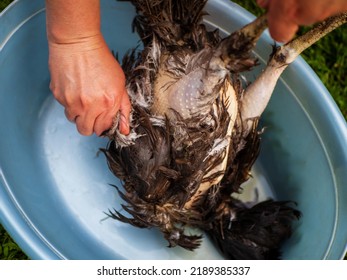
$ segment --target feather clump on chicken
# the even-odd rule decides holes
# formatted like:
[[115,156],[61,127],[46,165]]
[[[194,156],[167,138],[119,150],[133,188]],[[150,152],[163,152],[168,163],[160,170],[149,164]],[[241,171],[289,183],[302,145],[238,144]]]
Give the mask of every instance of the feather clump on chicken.
[[[278,78],[287,65],[302,51],[300,41],[294,41],[276,50],[270,59],[269,64],[257,80],[245,89],[241,83],[240,72],[251,70],[258,62],[251,54],[256,42],[266,27],[266,16],[262,16],[243,28],[222,39],[217,31],[208,31],[202,21],[206,0],[131,0],[137,12],[133,27],[139,34],[143,44],[143,50],[134,49],[123,59],[123,66],[127,79],[127,88],[133,107],[130,135],[125,136],[119,133],[116,124],[107,134],[110,139],[109,145],[104,151],[111,171],[123,181],[124,192],[117,188],[120,195],[125,202],[123,212],[115,210],[110,212],[111,217],[141,228],[156,227],[161,231],[171,247],[180,246],[189,250],[197,249],[202,241],[202,236],[187,234],[186,227],[195,227],[207,233],[228,259],[276,259],[280,257],[280,246],[292,233],[292,220],[300,219],[300,212],[292,207],[290,202],[270,200],[258,203],[251,207],[230,195],[242,191],[241,185],[249,179],[251,169],[259,153],[260,139],[258,120],[266,106]],[[332,23],[323,23],[319,30],[309,36],[312,42],[324,34]],[[339,21],[346,20],[346,15],[341,15]]]

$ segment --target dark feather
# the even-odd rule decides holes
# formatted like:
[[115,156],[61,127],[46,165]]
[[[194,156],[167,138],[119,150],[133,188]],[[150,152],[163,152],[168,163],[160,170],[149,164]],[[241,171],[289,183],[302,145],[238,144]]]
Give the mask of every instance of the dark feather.
[[[126,137],[113,130],[108,133],[111,142],[104,151],[110,170],[123,181],[124,192],[117,188],[119,194],[125,203],[122,207],[122,212],[115,210],[109,213],[110,217],[138,227],[155,227],[161,231],[171,247],[180,246],[191,251],[200,245],[202,236],[187,234],[186,229],[190,227],[197,228],[207,232],[229,258],[254,259],[278,257],[280,244],[290,235],[290,221],[299,216],[298,212],[282,202],[265,202],[248,209],[243,203],[231,198],[231,193],[241,192],[241,184],[249,179],[251,168],[259,153],[260,137],[258,130],[258,120],[253,120],[253,128],[250,133],[244,131],[242,116],[232,110],[237,107],[243,91],[238,72],[251,69],[257,61],[250,55],[254,44],[254,36],[250,36],[247,29],[237,32],[222,40],[217,31],[208,31],[201,22],[206,1],[196,0],[131,0],[138,12],[133,25],[143,41],[144,50],[131,50],[122,61],[127,80],[127,87],[133,106],[132,115],[131,134]],[[184,106],[179,102],[186,102]]]
[[228,201],[224,200],[224,205],[214,215],[219,218],[214,219],[214,223],[212,229],[207,231],[211,238],[216,242],[223,253],[230,259],[276,259],[280,258],[280,248],[283,241],[291,236],[292,232],[292,221],[299,219],[301,215],[299,211],[295,210],[290,206],[290,202],[278,202],[270,200],[259,203],[252,207],[248,208],[240,202],[230,199]]

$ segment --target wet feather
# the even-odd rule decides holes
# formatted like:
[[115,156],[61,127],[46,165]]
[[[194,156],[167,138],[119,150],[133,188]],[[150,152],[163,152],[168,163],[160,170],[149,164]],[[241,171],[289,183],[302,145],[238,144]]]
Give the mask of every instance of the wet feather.
[[[217,31],[208,31],[201,21],[205,13],[203,9],[207,1],[195,0],[159,0],[155,1],[132,0],[137,12],[133,27],[140,36],[144,47],[142,51],[135,49],[128,53],[123,60],[123,66],[127,79],[127,87],[133,106],[130,136],[121,136],[117,130],[117,123],[109,133],[110,143],[104,151],[111,171],[122,180],[124,191],[117,188],[119,195],[124,201],[123,214],[116,210],[109,212],[110,217],[138,227],[156,227],[162,232],[170,247],[179,246],[191,250],[198,248],[203,236],[187,234],[185,228],[196,227],[206,232],[228,258],[237,259],[252,259],[279,258],[281,243],[290,236],[292,221],[301,215],[286,202],[267,201],[250,208],[230,195],[242,191],[241,185],[249,179],[252,166],[258,155],[260,146],[260,136],[257,117],[251,120],[251,129],[245,127],[239,107],[244,92],[238,72],[250,70],[257,62],[251,53],[258,35],[246,36],[249,31],[235,32],[223,40]],[[266,20],[261,17],[258,34],[264,29]]]

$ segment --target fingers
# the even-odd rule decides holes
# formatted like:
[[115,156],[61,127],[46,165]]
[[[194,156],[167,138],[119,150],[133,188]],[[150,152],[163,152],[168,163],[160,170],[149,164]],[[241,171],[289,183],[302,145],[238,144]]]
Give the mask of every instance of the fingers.
[[293,15],[293,20],[299,25],[311,25],[315,23],[323,20],[327,17],[333,14],[331,10],[331,2],[329,1],[316,1],[312,2],[312,0],[308,0],[310,1],[302,1],[298,7],[295,15]]
[[101,136],[102,132],[108,129],[112,126],[113,120],[119,109],[119,104],[120,94],[115,90],[111,92],[105,92],[104,94],[96,95],[95,99],[91,102],[86,104],[87,105],[83,108],[84,118],[81,118],[80,123],[76,123],[79,132],[84,135],[91,135],[94,131],[96,135]]
[[269,16],[268,25],[270,34],[273,39],[279,42],[287,42],[291,40],[295,35],[299,28],[299,25],[292,21],[281,18],[279,18],[278,14],[272,14],[270,15]]
[[292,39],[301,25],[311,25],[317,22],[320,22],[328,17],[341,12],[347,11],[347,0],[307,0],[303,1],[295,0],[257,0],[258,5],[263,8],[267,9],[269,31],[274,40],[281,42],[287,42]]
[[297,31],[299,27],[297,23],[293,19],[296,14],[298,9],[297,4],[295,0],[288,0],[284,1],[268,0],[266,6],[267,10],[269,31],[273,39],[280,42],[286,42],[290,40],[294,36]]
[[71,122],[75,123],[77,129],[79,133],[85,136],[89,136],[94,133],[98,136],[102,135],[103,133],[111,128],[118,113],[121,113],[119,128],[120,133],[125,135],[129,134],[130,130],[129,125],[129,117],[131,109],[131,106],[129,98],[125,90],[118,100],[110,100],[101,102],[100,100],[96,100],[85,107],[81,106],[77,106],[76,103],[69,106],[65,105],[65,114],[67,119]]
[[64,106],[66,118],[70,121],[75,123],[79,133],[86,136],[94,133],[100,135],[111,127],[115,118],[119,112],[123,115],[121,123],[119,128],[121,133],[129,134],[129,125],[130,103],[125,87],[125,77],[122,69],[109,50],[105,42],[101,42],[102,47],[81,52],[70,46],[62,46],[50,45],[49,67],[51,75],[51,83],[50,88],[54,96],[59,103]]
[[267,9],[268,25],[270,34],[273,39],[280,42],[286,42],[290,40],[294,36],[298,29],[298,24],[293,21],[292,17],[295,12],[296,7],[295,0],[278,1],[274,0],[257,0],[257,4],[262,8]]
[[100,100],[96,100],[87,106],[76,105],[77,102],[71,104],[70,106],[65,103],[65,117],[71,122],[76,124],[76,127],[79,133],[85,136],[89,136],[94,133],[99,136],[111,128],[118,113],[120,114],[119,132],[125,135],[128,135],[130,131],[129,124],[129,119],[131,108],[131,104],[126,90],[124,88],[123,94],[119,98],[119,100],[115,100],[111,99],[106,101],[100,102]]
[[99,136],[103,134],[113,126],[115,118],[120,113],[120,118],[119,129],[120,133],[125,134],[123,135],[128,135],[130,131],[129,124],[129,118],[131,107],[130,101],[127,93],[125,89],[124,89],[123,93],[119,95],[119,100],[113,105],[111,109],[107,110],[103,110],[99,111],[99,115],[95,114],[95,116],[90,116],[90,120],[92,121],[94,117],[95,121],[93,127],[95,134]]

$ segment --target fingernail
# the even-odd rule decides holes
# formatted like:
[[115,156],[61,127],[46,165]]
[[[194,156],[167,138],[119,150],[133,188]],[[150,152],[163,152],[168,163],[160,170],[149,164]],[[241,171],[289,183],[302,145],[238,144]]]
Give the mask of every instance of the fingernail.
[[289,39],[291,38],[282,35],[282,34],[280,35],[271,35],[272,38],[276,41],[280,43],[286,43],[291,40]]
[[122,134],[127,135],[130,133],[129,121],[128,120],[125,116],[126,115],[121,114],[120,116],[120,120],[119,129]]

